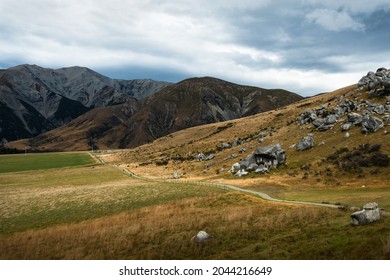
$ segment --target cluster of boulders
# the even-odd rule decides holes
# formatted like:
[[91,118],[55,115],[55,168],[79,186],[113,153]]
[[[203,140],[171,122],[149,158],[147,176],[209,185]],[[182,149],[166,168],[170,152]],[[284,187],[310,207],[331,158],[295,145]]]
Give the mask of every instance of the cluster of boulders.
[[349,99],[340,98],[338,106],[332,109],[322,105],[315,109],[310,109],[301,113],[297,120],[299,125],[311,124],[319,131],[325,131],[331,129],[338,122],[343,122],[341,129],[343,131],[347,131],[353,126],[360,126],[363,133],[367,133],[374,132],[383,127],[384,127],[384,121],[389,121],[390,117],[389,115],[390,111],[390,100],[387,100],[385,104],[373,104],[366,100],[358,101],[349,100]]
[[221,142],[217,147],[218,150],[222,150],[232,148],[239,146],[256,139],[261,143],[264,139],[266,136],[272,136],[272,133],[275,132],[275,129],[268,129],[270,130],[260,132],[256,135],[249,135],[242,139],[237,138],[235,139],[231,142]]
[[222,150],[236,147],[243,144],[248,140],[244,139],[237,139],[239,138],[235,139],[234,138],[233,142],[221,142],[217,147],[218,150]]
[[315,109],[316,110],[310,109],[300,114],[298,118],[298,124],[302,125],[307,124],[312,124],[320,131],[331,129],[340,117],[342,111],[344,112],[344,110],[337,110],[333,110],[333,112],[329,112],[328,108],[323,105],[322,105]]
[[379,208],[377,203],[373,202],[369,202],[371,203],[368,203],[363,206],[363,210],[355,212],[351,215],[351,224],[354,225],[363,225],[367,224],[380,220],[381,215],[380,214],[380,208]]
[[233,164],[229,172],[234,173],[234,175],[240,177],[248,175],[250,172],[259,173],[263,174],[268,173],[271,168],[276,168],[281,165],[285,164],[286,160],[286,155],[285,151],[281,148],[280,144],[279,144],[256,148],[254,152],[239,162]]
[[[315,109],[310,109],[300,114],[297,121],[299,125],[311,124],[319,131],[325,131],[333,128],[334,125],[338,122],[343,122],[341,129],[342,131],[346,131],[355,126],[360,126],[363,133],[367,133],[374,132],[383,127],[384,127],[384,122],[390,121],[390,98],[388,97],[384,104],[375,104],[365,100],[360,100],[356,98],[353,100],[347,99],[340,97],[336,106],[332,108],[328,106],[322,105]],[[366,76],[362,77],[358,83],[360,88],[358,90],[366,89],[372,93],[374,92],[381,96],[385,92],[387,96],[390,92],[390,71],[385,68],[380,68],[375,72],[369,72]]]
[[390,92],[390,70],[387,69],[382,67],[382,68],[377,69],[375,73],[371,71],[365,76],[360,79],[358,83],[358,87],[364,88],[372,93],[374,93],[377,95],[388,95]]
[[[256,135],[248,135],[248,136],[241,139],[237,138],[235,139],[231,142],[222,142],[217,145],[217,150],[221,151],[222,150],[236,147],[244,144],[255,139],[257,139],[259,143],[261,143],[265,140],[263,138],[267,136],[272,136],[272,133],[276,130],[274,129],[268,129],[270,130],[260,132]],[[214,159],[216,155],[215,153],[205,153],[201,152],[194,155],[190,155],[194,160],[199,161],[210,161]],[[238,157],[238,153],[233,153],[224,160],[234,159]],[[206,163],[203,167],[208,168],[216,164],[215,162],[210,162],[212,163]],[[242,147],[237,151],[241,154],[247,151],[247,149]],[[242,174],[246,175],[244,169]]]

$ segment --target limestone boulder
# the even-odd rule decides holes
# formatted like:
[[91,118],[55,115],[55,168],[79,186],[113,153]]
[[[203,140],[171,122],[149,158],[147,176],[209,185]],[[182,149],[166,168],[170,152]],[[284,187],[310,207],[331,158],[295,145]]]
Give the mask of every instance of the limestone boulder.
[[277,145],[272,145],[260,147],[257,147],[253,154],[255,161],[258,165],[263,165],[267,167],[272,167],[276,168],[281,165],[285,164],[286,160],[286,154],[284,150],[282,148],[280,144],[275,144]]
[[300,140],[296,146],[296,150],[298,151],[302,151],[310,149],[313,147],[314,147],[314,137],[311,133]]
[[246,159],[241,160],[239,164],[240,164],[240,169],[244,170],[248,169],[248,167],[252,164],[256,164],[256,160],[253,154],[250,155],[245,158]]
[[231,145],[230,144],[226,142],[222,142],[222,144],[221,142],[219,148],[222,149],[226,149],[231,148]]
[[325,119],[321,118],[316,118],[318,119],[314,120],[312,124],[317,128],[318,128],[325,125],[326,122]]
[[211,160],[215,158],[215,154],[214,153],[210,153],[212,154],[207,155],[205,159],[206,161]]
[[203,161],[207,158],[206,157],[203,153],[200,153],[198,154],[194,157],[196,161]]
[[199,231],[198,233],[191,238],[191,242],[201,243],[205,243],[205,242],[209,241],[209,240],[212,236],[205,231]]
[[229,172],[234,173],[240,169],[240,165],[237,161],[237,163],[234,163],[231,168]]
[[327,125],[331,125],[336,123],[338,118],[337,115],[333,114],[331,114],[327,116],[325,120],[325,124]]
[[355,212],[351,215],[351,224],[354,225],[364,225],[380,220],[381,216],[380,214],[380,210],[377,203],[373,202],[370,202],[363,206],[363,210]]
[[357,113],[351,113],[349,114],[348,114],[347,118],[347,122],[350,123],[351,123],[356,126],[360,125],[363,120],[363,116]]
[[255,163],[253,163],[249,165],[247,169],[247,171],[249,171],[253,172],[258,169],[259,166]]
[[365,133],[375,132],[381,128],[385,127],[384,126],[384,124],[382,120],[378,118],[374,117],[371,116],[371,117],[364,118],[364,119],[361,124],[362,126],[362,132]]
[[277,168],[281,165],[286,164],[286,154],[279,143],[274,145],[265,146],[261,147],[257,147],[254,152],[243,159],[239,163],[235,163],[230,170],[231,173],[235,173],[234,175],[238,177],[247,176],[249,172],[262,173],[268,173],[271,168]]
[[249,172],[243,169],[240,170],[236,172],[238,173],[234,174],[234,176],[239,177],[247,176],[249,173]]
[[262,165],[261,165],[253,172],[260,174],[265,174],[269,172],[269,170],[266,166]]
[[352,125],[351,123],[346,123],[341,126],[341,131],[348,131]]
[[317,116],[313,109],[309,109],[301,114],[298,118],[298,123],[301,125],[308,123],[312,123],[313,121],[317,119]]
[[367,73],[367,75],[361,78],[358,83],[358,86],[362,88],[366,88],[368,90],[380,95],[384,94],[387,95],[390,93],[390,70],[383,67],[381,67],[375,73],[371,71]]

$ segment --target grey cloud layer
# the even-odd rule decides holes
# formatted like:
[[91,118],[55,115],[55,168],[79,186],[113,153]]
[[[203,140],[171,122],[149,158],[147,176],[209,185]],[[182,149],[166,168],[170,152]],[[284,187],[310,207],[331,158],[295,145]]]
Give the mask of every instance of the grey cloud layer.
[[188,76],[210,75],[238,82],[268,87],[283,87],[306,95],[334,89],[355,82],[367,71],[380,66],[390,67],[388,46],[389,42],[390,6],[387,1],[342,1],[338,0],[324,1],[305,0],[301,1],[269,1],[247,0],[235,1],[209,0],[191,1],[170,1],[154,0],[144,1],[54,0],[26,1],[3,0],[0,9],[0,67],[7,67],[19,63],[33,63],[51,67],[82,65],[114,75],[136,74],[134,69],[138,69],[146,78],[169,77],[173,80]]

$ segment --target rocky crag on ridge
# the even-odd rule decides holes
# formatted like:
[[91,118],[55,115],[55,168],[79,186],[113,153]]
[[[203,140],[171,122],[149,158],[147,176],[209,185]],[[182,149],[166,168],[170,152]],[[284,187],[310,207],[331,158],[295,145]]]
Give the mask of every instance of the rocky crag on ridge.
[[307,110],[300,114],[297,120],[299,125],[311,124],[319,131],[325,131],[333,128],[337,122],[342,122],[341,131],[347,131],[354,126],[361,126],[361,133],[372,133],[384,127],[384,122],[390,121],[390,70],[383,68],[379,68],[376,73],[370,72],[359,80],[356,92],[360,94],[363,90],[367,91],[368,96],[381,98],[382,103],[373,103],[367,100],[360,99],[356,97],[353,99],[348,99],[340,96],[337,101],[337,106],[331,107],[327,105],[322,105],[314,109]]

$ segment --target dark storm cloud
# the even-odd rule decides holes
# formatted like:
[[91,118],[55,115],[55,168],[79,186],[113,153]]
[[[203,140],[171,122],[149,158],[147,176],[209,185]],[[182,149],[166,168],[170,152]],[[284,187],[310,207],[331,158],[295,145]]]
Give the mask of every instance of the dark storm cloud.
[[387,0],[355,1],[331,0],[327,1],[307,0],[292,1],[244,0],[239,1],[205,0],[192,1],[186,0],[167,1],[157,0],[141,1],[59,0],[21,1],[3,0],[0,9],[0,67],[6,67],[21,63],[32,63],[49,67],[60,67],[74,65],[86,66],[117,78],[151,78],[161,80],[175,81],[192,76],[214,76],[236,82],[267,87],[285,88],[306,95],[330,90],[356,82],[366,72],[381,66],[390,67],[389,44],[390,5]]

